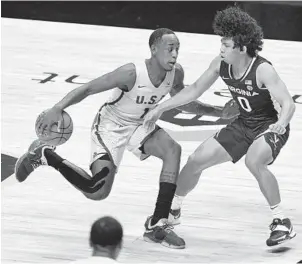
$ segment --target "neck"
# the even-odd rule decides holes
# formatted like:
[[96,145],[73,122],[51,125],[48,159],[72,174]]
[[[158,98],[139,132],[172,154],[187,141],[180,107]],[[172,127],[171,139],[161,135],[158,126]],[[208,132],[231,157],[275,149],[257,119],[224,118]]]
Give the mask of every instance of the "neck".
[[241,58],[234,64],[232,64],[232,67],[233,73],[237,73],[235,74],[237,75],[245,72],[250,64],[253,58],[249,56],[245,56]]
[[146,60],[147,65],[148,73],[153,82],[158,83],[162,82],[166,75],[166,71],[161,67],[155,59],[151,57],[151,58]]

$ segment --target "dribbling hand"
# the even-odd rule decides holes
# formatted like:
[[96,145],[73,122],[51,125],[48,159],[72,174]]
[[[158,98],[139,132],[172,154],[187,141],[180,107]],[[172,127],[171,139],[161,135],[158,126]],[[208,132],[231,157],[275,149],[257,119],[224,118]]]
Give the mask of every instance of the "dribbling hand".
[[272,123],[269,127],[270,131],[278,134],[284,134],[286,132],[286,128],[284,126],[277,123],[273,124]]
[[61,121],[62,115],[62,109],[54,107],[53,108],[43,111],[39,116],[36,122],[36,131],[37,131],[39,135],[44,135],[49,134],[50,131],[52,126],[55,124],[57,124],[57,131],[60,132]]

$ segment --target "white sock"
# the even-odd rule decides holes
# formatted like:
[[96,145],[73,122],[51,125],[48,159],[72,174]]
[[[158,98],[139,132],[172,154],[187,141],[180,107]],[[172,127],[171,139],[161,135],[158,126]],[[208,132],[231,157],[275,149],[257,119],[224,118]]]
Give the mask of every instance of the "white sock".
[[175,195],[172,203],[171,209],[173,210],[180,209],[182,205],[183,199],[184,201],[185,196],[179,196]]
[[278,205],[272,206],[270,207],[273,215],[274,220],[276,218],[282,219],[280,220],[284,219],[284,217],[282,209],[280,205],[281,204],[276,204]]

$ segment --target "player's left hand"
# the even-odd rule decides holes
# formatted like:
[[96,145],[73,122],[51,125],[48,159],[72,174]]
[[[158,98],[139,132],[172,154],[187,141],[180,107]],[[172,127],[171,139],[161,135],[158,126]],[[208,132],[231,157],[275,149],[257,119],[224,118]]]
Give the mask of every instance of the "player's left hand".
[[156,107],[148,112],[145,117],[144,120],[143,126],[147,129],[152,128],[157,120],[159,119],[162,114],[162,113],[157,105]]
[[278,123],[273,123],[275,124],[271,124],[269,127],[270,131],[278,134],[284,134],[286,132],[286,128],[282,125],[281,125]]
[[230,99],[225,105],[222,110],[222,114],[221,118],[226,119],[231,119],[239,115],[239,109],[238,105],[234,99]]

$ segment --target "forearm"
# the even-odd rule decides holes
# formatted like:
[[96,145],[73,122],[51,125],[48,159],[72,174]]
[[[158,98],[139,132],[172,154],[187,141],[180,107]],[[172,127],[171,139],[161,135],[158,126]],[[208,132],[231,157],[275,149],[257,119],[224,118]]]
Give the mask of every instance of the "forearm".
[[295,107],[294,103],[290,102],[286,103],[284,103],[281,108],[281,110],[278,122],[281,125],[285,127],[287,126],[292,118],[295,111]]
[[215,106],[207,104],[205,104],[201,102],[196,100],[196,101],[191,102],[188,104],[177,107],[180,110],[187,112],[196,114],[201,115],[208,114],[206,115],[217,117],[221,117],[222,115],[222,113],[223,107],[219,106]]
[[62,109],[62,110],[70,106],[78,103],[84,99],[88,96],[87,84],[85,84],[69,92],[61,101],[56,104],[55,105],[54,107]]
[[177,107],[185,105],[191,102],[199,97],[200,95],[197,90],[196,86],[194,84],[190,86],[188,86],[186,87],[174,96],[160,104],[158,106],[161,112],[164,112]]

